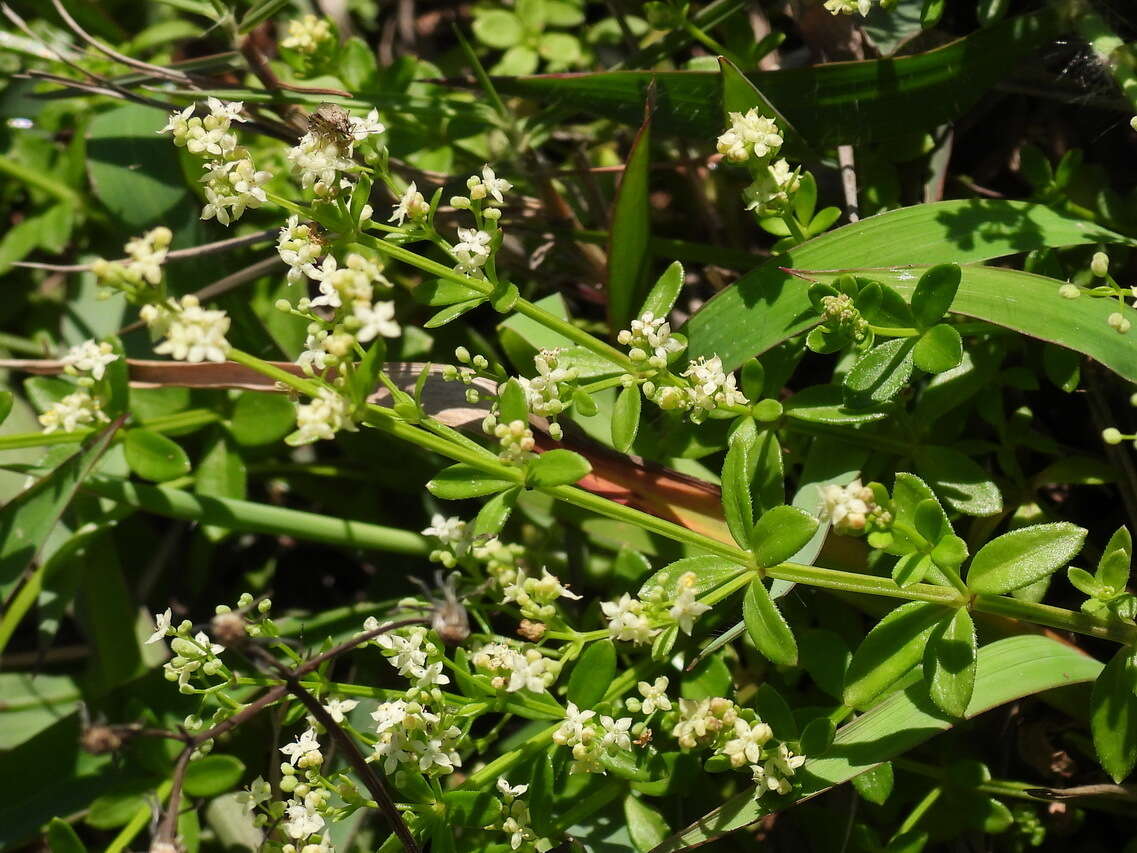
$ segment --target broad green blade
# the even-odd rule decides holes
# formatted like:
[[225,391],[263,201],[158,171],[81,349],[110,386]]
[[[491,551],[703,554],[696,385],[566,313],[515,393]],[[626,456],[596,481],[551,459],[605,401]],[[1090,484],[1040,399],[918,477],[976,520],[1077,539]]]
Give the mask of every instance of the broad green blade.
[[[955,200],[904,208],[877,215],[837,229],[762,264],[708,302],[683,328],[689,339],[689,358],[719,354],[726,369],[737,368],[743,361],[812,326],[818,319],[807,298],[808,284],[785,270],[827,270],[877,269],[913,264],[930,265],[949,263],[970,264],[1040,248],[1103,242],[1133,244],[1132,240],[1088,222],[1063,215],[1036,203],[994,200]],[[1020,299],[1030,299],[1029,316],[1001,290],[987,292],[986,272],[974,287],[968,284],[971,273],[967,270],[952,310],[986,319],[984,312],[999,317],[1013,316],[1016,328],[1033,335],[1035,297],[1046,297],[1062,303],[1069,317],[1070,306],[1091,300],[1059,300],[1057,285],[1020,291]],[[1038,336],[1049,340],[1053,324],[1047,323]],[[913,288],[920,272],[901,272],[912,277],[906,288]],[[1083,304],[1077,311],[1101,311]],[[1110,364],[1111,368],[1127,376],[1133,375]],[[899,286],[904,282],[887,280]]]
[[[770,798],[760,802],[753,798],[753,788],[747,789],[654,849],[653,853],[670,853],[702,844],[818,794],[903,753],[937,733],[948,730],[954,722],[931,702],[922,683],[893,695],[840,730],[826,756],[808,761],[799,771],[801,786],[793,800]],[[1035,635],[1010,637],[991,644],[979,650],[975,688],[965,717],[970,719],[989,710],[1028,695],[1068,684],[1092,682],[1103,668],[1102,664],[1074,649],[1049,638]]]
[[[989,88],[1013,69],[1020,59],[1045,44],[1057,33],[1056,16],[1051,9],[1002,22],[931,51],[901,58],[831,63],[808,68],[749,73],[747,77],[810,144],[817,146],[862,143],[940,127],[968,111]],[[695,71],[655,72],[616,71],[595,73],[542,75],[494,80],[499,93],[532,97],[545,106],[560,106],[636,126],[640,125],[646,88],[654,80],[659,94],[655,124],[657,131],[705,138],[710,144],[722,129],[722,100],[719,73]]]

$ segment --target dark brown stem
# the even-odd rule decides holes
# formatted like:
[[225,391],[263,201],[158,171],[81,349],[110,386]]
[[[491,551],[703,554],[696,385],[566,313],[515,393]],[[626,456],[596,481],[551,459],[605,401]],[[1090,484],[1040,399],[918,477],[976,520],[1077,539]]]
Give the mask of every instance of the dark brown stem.
[[173,773],[170,794],[168,803],[154,840],[155,846],[163,843],[173,845],[176,837],[176,826],[185,774],[188,767],[191,756],[197,747],[191,742],[185,746],[179,755]]

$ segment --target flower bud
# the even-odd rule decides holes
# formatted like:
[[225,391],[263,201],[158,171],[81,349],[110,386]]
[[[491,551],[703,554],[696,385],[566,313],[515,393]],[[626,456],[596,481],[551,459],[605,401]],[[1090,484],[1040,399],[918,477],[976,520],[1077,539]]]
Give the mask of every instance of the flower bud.
[[1108,274],[1109,264],[1109,259],[1106,253],[1098,251],[1092,256],[1091,265],[1091,270],[1094,276],[1100,278],[1104,278]]
[[1075,285],[1071,283],[1067,283],[1060,286],[1058,290],[1060,296],[1066,299],[1077,299],[1080,295],[1080,289]]
[[1102,438],[1105,443],[1111,445],[1116,445],[1120,444],[1123,438],[1122,433],[1116,427],[1110,427],[1102,430]]

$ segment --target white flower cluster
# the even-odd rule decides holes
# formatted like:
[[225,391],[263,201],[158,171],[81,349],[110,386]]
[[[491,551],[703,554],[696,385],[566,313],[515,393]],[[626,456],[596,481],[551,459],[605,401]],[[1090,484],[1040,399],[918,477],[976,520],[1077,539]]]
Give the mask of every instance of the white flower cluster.
[[300,224],[298,215],[291,215],[280,232],[277,245],[278,256],[290,267],[287,276],[289,285],[303,282],[305,275],[314,279],[316,271],[315,262],[324,254],[325,248],[314,226],[308,223]]
[[671,601],[665,599],[663,589],[651,586],[640,598],[634,598],[625,592],[617,601],[601,602],[601,609],[608,622],[608,629],[612,639],[640,644],[649,643],[660,631],[659,623],[672,621],[685,633],[690,635],[696,620],[712,607],[696,599],[696,575],[692,572],[687,572],[679,578],[675,595]]
[[511,693],[526,690],[536,693],[542,693],[555,682],[561,670],[560,661],[545,657],[539,649],[531,647],[523,650],[501,642],[490,642],[475,651],[470,660],[475,667],[490,675],[491,687]]
[[522,466],[532,457],[535,446],[535,436],[525,421],[519,420],[499,424],[492,415],[483,419],[483,430],[499,440],[499,459],[506,464]]
[[128,258],[124,261],[109,261],[100,258],[92,264],[92,271],[100,283],[129,290],[147,285],[158,285],[162,278],[162,266],[166,259],[173,234],[168,227],[160,226],[139,237],[132,238],[124,247]]
[[625,592],[617,601],[601,602],[601,609],[608,622],[608,631],[613,640],[624,641],[640,644],[650,643],[652,639],[661,629],[652,627],[644,602],[631,596]]
[[540,349],[534,359],[534,364],[538,375],[532,378],[518,377],[518,381],[525,392],[529,410],[535,414],[545,417],[554,417],[562,413],[566,406],[564,399],[571,396],[572,389],[563,384],[575,381],[580,373],[575,367],[561,365],[559,358],[564,350],[560,348]]
[[666,367],[671,356],[682,351],[686,346],[681,340],[672,336],[671,328],[665,317],[657,317],[651,312],[645,312],[637,319],[632,320],[629,329],[619,331],[617,339],[620,344],[629,347],[629,358],[636,363],[645,362],[648,367],[662,370]]
[[492,235],[486,231],[473,228],[458,228],[459,242],[453,246],[452,253],[456,262],[456,270],[468,276],[481,277],[481,269],[489,259]]
[[745,114],[730,112],[731,127],[718,138],[717,149],[730,162],[749,165],[754,178],[752,183],[744,192],[747,208],[760,216],[777,215],[786,209],[800,185],[800,168],[791,169],[785,158],[774,160],[784,141],[782,133],[775,121],[751,109]]
[[293,434],[292,443],[298,445],[310,443],[320,440],[331,440],[340,429],[355,430],[348,403],[344,397],[331,388],[321,388],[316,397],[312,398],[309,403],[298,405],[296,411],[297,431]]
[[242,102],[225,103],[211,96],[206,102],[210,112],[204,119],[194,117],[195,105],[190,106],[179,112],[174,112],[159,133],[170,133],[175,144],[206,160],[206,173],[202,178],[206,200],[201,219],[215,218],[225,226],[241,218],[246,209],[256,209],[268,199],[262,186],[272,177],[269,172],[257,169],[247,149],[240,145],[231,123],[245,121]]
[[755,179],[743,192],[747,210],[753,211],[760,216],[776,215],[786,208],[791,198],[797,191],[800,185],[800,167],[791,169],[786,159],[780,159],[775,162],[757,169]]
[[223,225],[228,225],[241,218],[246,209],[258,209],[268,198],[262,186],[272,177],[269,172],[256,169],[252,159],[247,154],[237,159],[211,162],[206,165],[206,174],[201,178],[207,202],[202,211],[201,220],[215,218]]
[[582,596],[573,593],[543,566],[541,577],[528,577],[520,567],[511,581],[503,586],[503,596],[502,603],[516,603],[525,617],[537,620],[550,620],[557,614],[554,602],[560,597],[578,601]]
[[312,189],[318,200],[330,201],[338,197],[341,191],[351,185],[346,176],[358,170],[353,158],[355,144],[384,132],[386,128],[379,120],[377,110],[373,110],[364,118],[348,115],[340,108],[333,108],[343,115],[330,121],[319,118],[319,112],[309,126],[309,130],[287,154],[294,175],[304,189]]
[[38,421],[44,428],[44,433],[48,434],[58,431],[69,433],[92,424],[109,420],[101,408],[101,402],[84,389],[79,389],[65,396],[52,404],[38,416]]
[[868,15],[872,7],[873,0],[825,0],[824,8],[832,14],[843,14],[850,15],[857,13],[863,16]]
[[870,521],[876,524],[885,525],[891,522],[891,514],[877,504],[874,493],[869,487],[862,485],[860,479],[856,479],[846,486],[828,485],[822,488],[821,495],[823,502],[821,518],[830,521],[836,532],[843,534],[855,534],[864,530]]
[[[375,641],[389,661],[398,671],[400,675],[412,681],[416,688],[428,688],[438,685],[447,685],[451,679],[443,673],[442,652],[435,644],[429,641],[426,627],[416,626],[396,632],[382,633]],[[370,630],[365,624],[365,629]]]
[[756,786],[755,797],[760,798],[771,790],[783,795],[792,789],[791,779],[805,760],[804,756],[794,755],[784,743],[772,744],[773,732],[770,726],[751,712],[741,709],[729,699],[716,697],[697,700],[679,699],[679,717],[672,730],[672,735],[684,750],[711,747],[716,754],[724,755],[735,768],[749,767]]
[[510,849],[515,851],[544,850],[551,848],[552,844],[540,839],[530,827],[530,814],[527,804],[519,798],[528,791],[528,785],[510,786],[506,777],[498,777],[497,788],[503,799],[503,820],[499,829],[509,836]]
[[450,722],[446,712],[437,713],[419,701],[399,699],[381,703],[371,715],[375,721],[378,737],[371,759],[382,761],[385,772],[392,773],[402,765],[416,766],[424,774],[441,775],[450,773],[461,766],[461,758],[456,750],[463,731]]
[[762,115],[755,109],[750,109],[747,113],[729,112],[731,127],[717,138],[717,151],[733,163],[745,163],[752,155],[761,161],[773,157],[783,145],[783,137],[775,121]]
[[334,35],[330,22],[326,19],[309,13],[300,18],[289,21],[288,26],[288,35],[280,43],[280,47],[292,50],[305,55],[310,55],[314,54],[334,40]]
[[409,217],[412,222],[420,222],[430,213],[430,205],[418,190],[415,182],[411,182],[406,189],[398,202],[393,208],[393,212],[388,221],[393,222],[398,226],[403,226],[405,220]]
[[199,632],[190,638],[187,623],[183,623],[169,643],[174,656],[164,664],[164,676],[169,681],[178,681],[180,692],[187,693],[196,692],[189,682],[190,678],[199,672],[205,676],[212,676],[218,673],[224,665],[218,656],[224,651],[224,646],[212,642],[204,632]]
[[154,349],[157,354],[169,354],[172,358],[196,363],[205,361],[225,362],[230,346],[225,336],[230,326],[230,320],[224,310],[204,309],[194,295],[186,295],[181,300],[171,299],[164,304],[147,304],[140,309],[140,316],[154,334],[165,339]]
[[289,760],[290,765],[301,769],[318,768],[323,762],[323,757],[315,728],[309,727],[291,743],[280,748],[280,752],[284,754]]
[[120,357],[114,353],[111,343],[87,340],[70,349],[61,360],[65,372],[71,375],[85,375],[96,381],[101,380],[105,374],[106,367]]
[[689,381],[688,386],[658,384],[652,381],[643,382],[643,393],[663,410],[688,410],[690,419],[699,424],[713,411],[748,405],[745,395],[737,389],[735,374],[725,372],[718,356],[700,358],[691,362],[681,375]]
[[632,746],[631,729],[633,722],[631,717],[615,718],[604,715],[598,716],[594,710],[582,710],[574,703],[570,702],[567,707],[565,719],[554,733],[552,739],[558,745],[570,747],[574,761],[570,769],[571,773],[605,773],[601,759],[604,754],[613,754],[619,751],[630,751]]
[[422,535],[437,538],[443,547],[431,552],[430,559],[451,568],[455,565],[457,560],[468,553],[473,541],[472,530],[466,522],[456,517],[446,517],[439,513],[433,513],[430,526],[421,531]]

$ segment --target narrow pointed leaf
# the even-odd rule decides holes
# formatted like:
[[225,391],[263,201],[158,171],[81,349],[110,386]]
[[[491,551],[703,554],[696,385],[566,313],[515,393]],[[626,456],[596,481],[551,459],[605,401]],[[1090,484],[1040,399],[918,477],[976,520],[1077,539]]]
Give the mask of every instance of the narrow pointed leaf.
[[629,452],[635,440],[639,428],[642,402],[640,389],[636,386],[621,389],[613,408],[611,427],[613,445],[615,449],[623,453]]
[[796,641],[792,632],[778,608],[771,598],[761,578],[756,577],[749,586],[743,600],[743,615],[748,634],[760,652],[775,664],[793,666],[797,665],[798,653]]
[[684,282],[684,270],[682,264],[678,261],[674,261],[660,276],[649,292],[642,305],[639,314],[650,313],[657,317],[666,317],[676,302]]
[[634,307],[643,299],[643,282],[649,260],[650,221],[649,188],[651,157],[651,114],[653,99],[649,96],[643,123],[633,143],[619,185],[611,223],[608,251],[608,319],[612,334],[628,327]]
[[959,608],[937,626],[930,635],[924,658],[924,675],[929,687],[929,693],[934,702],[946,713],[954,717],[962,717],[969,705],[974,686],[977,651],[977,639],[974,625],[967,608]]
[[945,613],[942,606],[926,602],[909,602],[898,607],[885,616],[869,633],[853,655],[846,676],[843,699],[845,704],[858,709],[866,708],[905,677],[921,660],[929,634]]
[[1086,530],[1066,522],[1030,526],[1003,535],[985,544],[972,560],[967,577],[968,586],[973,592],[995,594],[1006,593],[1045,578],[1069,562],[1080,550],[1086,535]]
[[1122,647],[1114,655],[1095,682],[1090,702],[1091,728],[1095,749],[1102,766],[1117,783],[1121,783],[1132,771],[1137,761],[1137,664],[1133,647]]
[[753,524],[753,507],[750,490],[750,475],[746,441],[741,439],[731,442],[726,454],[722,470],[721,485],[722,504],[725,518],[730,531],[736,542],[744,548],[749,546],[751,531]]

